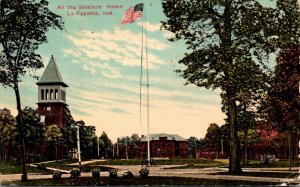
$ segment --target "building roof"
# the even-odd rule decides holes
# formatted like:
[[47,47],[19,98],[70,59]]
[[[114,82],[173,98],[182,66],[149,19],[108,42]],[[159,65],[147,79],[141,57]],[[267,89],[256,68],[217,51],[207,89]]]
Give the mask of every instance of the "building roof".
[[64,83],[64,82],[58,68],[54,59],[53,54],[41,78],[36,84],[38,85],[53,84],[60,84],[66,87],[68,87],[68,85]]
[[[160,137],[166,137],[168,141],[169,140],[182,141],[187,141],[186,139],[176,134],[171,134],[161,133],[159,134],[149,134],[150,140],[150,141],[153,140],[159,140]],[[142,138],[141,137],[141,142],[146,141],[147,141],[147,136],[146,136]]]

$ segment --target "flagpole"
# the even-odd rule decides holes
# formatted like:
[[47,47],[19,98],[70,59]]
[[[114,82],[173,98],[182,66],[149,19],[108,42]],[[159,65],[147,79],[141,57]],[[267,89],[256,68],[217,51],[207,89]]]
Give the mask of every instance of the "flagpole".
[[[146,47],[145,52],[146,50],[146,67],[147,83],[147,138],[148,136],[147,140],[148,156],[148,166],[150,163],[150,146],[149,127],[150,120],[149,115],[149,79],[148,62],[148,56],[147,39],[147,28],[146,26],[147,22],[145,21],[145,33]],[[146,9],[145,11],[145,19],[146,21]]]
[[142,84],[143,68],[143,55],[144,45],[143,47],[144,41],[144,27],[143,18],[142,21],[142,35],[141,44],[142,42],[141,49],[141,57],[140,62],[141,60],[140,75],[140,127],[142,127]]

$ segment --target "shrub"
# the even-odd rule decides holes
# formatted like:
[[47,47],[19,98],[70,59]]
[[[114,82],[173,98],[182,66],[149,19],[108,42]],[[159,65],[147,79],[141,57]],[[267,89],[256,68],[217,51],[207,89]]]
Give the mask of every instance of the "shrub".
[[144,178],[148,177],[149,173],[149,169],[145,167],[143,168],[141,168],[140,172],[139,170],[140,176],[140,177],[144,177]]
[[61,172],[57,170],[53,172],[52,177],[54,179],[61,179],[62,174],[61,173]]
[[80,170],[77,168],[73,168],[70,172],[71,176],[70,174],[70,178],[74,178],[75,179],[79,177],[80,175]]
[[96,169],[92,170],[92,177],[95,178],[99,178],[100,177],[100,173],[101,169]]
[[117,170],[116,169],[113,169],[109,170],[109,178],[117,178]]
[[123,178],[133,178],[134,174],[130,171],[125,171],[123,174]]

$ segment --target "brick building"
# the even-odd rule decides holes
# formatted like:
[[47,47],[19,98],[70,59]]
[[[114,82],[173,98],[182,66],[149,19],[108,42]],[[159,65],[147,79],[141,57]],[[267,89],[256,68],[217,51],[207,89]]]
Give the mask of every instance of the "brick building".
[[[66,126],[66,116],[68,111],[66,101],[66,89],[68,85],[64,83],[64,82],[54,59],[52,56],[40,80],[36,83],[38,86],[38,104],[37,102],[38,107],[37,112],[46,127],[50,125],[56,125],[61,128]],[[59,159],[67,157],[67,149],[60,144],[57,145],[57,152],[55,147],[50,145],[40,145],[40,151],[43,156],[49,159],[57,158]]]
[[66,127],[66,106],[67,108],[66,99],[66,87],[69,87],[64,82],[55,61],[52,56],[40,80],[36,83],[38,86],[38,113],[43,119],[45,126],[55,124],[60,127]]
[[[150,139],[150,156],[153,158],[168,158],[172,159],[177,158],[186,158],[188,157],[187,144],[187,140],[180,136],[175,134],[168,134],[163,133],[159,134],[151,134],[149,135]],[[147,155],[147,137],[142,137],[141,141],[138,144],[140,151],[141,154],[145,159]]]

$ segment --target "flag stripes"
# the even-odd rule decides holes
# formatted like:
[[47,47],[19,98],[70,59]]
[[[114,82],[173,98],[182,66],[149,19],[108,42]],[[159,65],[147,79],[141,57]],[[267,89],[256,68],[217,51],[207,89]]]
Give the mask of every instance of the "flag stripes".
[[134,6],[135,7],[130,7],[126,10],[121,23],[122,25],[127,23],[131,23],[142,16],[143,8],[143,3],[140,3]]

